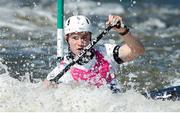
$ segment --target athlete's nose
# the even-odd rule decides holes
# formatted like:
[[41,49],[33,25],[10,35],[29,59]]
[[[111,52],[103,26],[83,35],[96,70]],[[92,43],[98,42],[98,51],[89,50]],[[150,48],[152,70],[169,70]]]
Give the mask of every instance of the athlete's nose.
[[78,45],[82,47],[85,46],[85,42],[86,43],[84,39],[80,38],[78,40]]

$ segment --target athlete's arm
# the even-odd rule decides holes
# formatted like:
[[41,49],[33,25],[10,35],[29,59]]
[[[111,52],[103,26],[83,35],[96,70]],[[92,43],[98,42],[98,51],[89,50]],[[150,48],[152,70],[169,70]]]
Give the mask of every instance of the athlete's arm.
[[48,88],[56,88],[57,86],[58,85],[54,82],[48,81],[50,80],[45,79],[43,82],[43,87]]
[[127,34],[123,36],[123,41],[126,43],[120,47],[119,50],[119,56],[118,54],[119,58],[120,58],[125,62],[130,61],[141,55],[143,55],[145,50],[144,51],[144,47],[140,42],[140,41],[129,32],[128,34],[127,32]]
[[[145,50],[144,47],[139,40],[130,33],[127,28],[118,28],[114,27],[113,29],[119,33],[120,34],[124,34],[120,37],[122,37],[121,40],[122,38],[124,42],[124,46],[123,44],[122,46],[118,48],[118,57],[124,62],[130,61],[143,54]],[[110,15],[109,16],[107,24],[112,25],[114,21],[120,21],[120,23],[124,23],[122,22],[122,18],[120,16],[116,16]]]

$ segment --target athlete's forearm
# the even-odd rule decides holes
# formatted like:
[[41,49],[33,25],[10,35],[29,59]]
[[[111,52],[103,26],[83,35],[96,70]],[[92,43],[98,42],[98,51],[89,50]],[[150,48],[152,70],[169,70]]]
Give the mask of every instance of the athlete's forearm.
[[124,38],[122,38],[125,43],[126,45],[127,43],[127,45],[131,50],[132,54],[142,55],[144,52],[145,51],[144,48],[143,44],[134,36],[129,32],[127,34],[122,36]]
[[125,44],[120,47],[119,50],[119,56],[118,54],[119,58],[120,58],[125,62],[130,61],[143,54],[145,50],[144,51],[144,47],[140,41],[129,32],[128,33],[120,37],[124,42]]

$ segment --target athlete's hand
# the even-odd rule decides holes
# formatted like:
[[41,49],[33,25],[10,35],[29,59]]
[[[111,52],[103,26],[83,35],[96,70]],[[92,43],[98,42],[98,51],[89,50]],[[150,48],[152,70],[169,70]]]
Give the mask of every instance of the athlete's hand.
[[113,29],[119,33],[121,33],[125,32],[126,28],[123,28],[124,26],[122,19],[122,17],[120,16],[113,15],[109,15],[108,18],[108,22],[107,20],[106,25],[110,26],[114,26],[115,25],[120,24],[118,28],[117,26],[113,27]]
[[43,87],[48,88],[57,88],[58,87],[56,83],[54,82],[49,81],[45,79],[43,82]]

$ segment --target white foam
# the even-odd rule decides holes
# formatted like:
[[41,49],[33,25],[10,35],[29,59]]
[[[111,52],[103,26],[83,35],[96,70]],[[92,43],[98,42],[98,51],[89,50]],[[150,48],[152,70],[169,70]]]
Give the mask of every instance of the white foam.
[[41,82],[37,84],[32,84],[28,82],[20,82],[14,79],[7,76],[3,78],[1,74],[0,89],[1,94],[0,97],[0,111],[17,112],[24,111],[35,112],[33,111],[40,112],[64,112],[69,111],[77,112],[79,111],[84,112],[88,111],[91,112],[95,111],[104,112],[118,111],[119,112],[137,112],[135,111],[144,112],[149,111],[153,112],[154,110],[155,112],[162,111],[160,112],[167,111],[179,111],[179,107],[180,102],[162,101],[157,101],[149,100],[144,97],[140,94],[132,90],[127,91],[126,93],[120,94],[112,94],[108,88],[104,87],[98,89],[94,87],[89,86],[85,86],[77,84],[68,84],[70,85],[60,84],[58,88],[52,89],[46,89],[41,86]]
[[[55,23],[56,25],[56,17],[53,16],[52,14],[53,13],[46,10],[45,12],[43,9],[37,8],[33,9],[27,8],[22,8],[20,9],[14,8],[14,11],[13,8],[11,9],[5,7],[1,7],[0,9],[3,13],[0,13],[0,25],[6,27],[20,31],[30,31],[34,30],[41,29],[42,25],[44,27],[48,27],[48,26],[56,28]],[[4,16],[4,13],[8,14]],[[51,30],[53,29],[49,29],[47,30]]]
[[137,27],[141,29],[150,30],[154,28],[152,27],[161,28],[165,28],[166,26],[165,22],[164,22],[157,18],[149,18],[148,20],[141,23],[137,25],[134,25]]
[[[69,2],[65,4],[65,13],[67,14],[72,12],[76,12],[75,14],[91,15],[104,15],[106,16],[110,14],[122,14],[124,13],[124,9],[121,4],[111,3],[105,4],[107,3],[102,3],[96,2],[98,3],[91,1],[87,1],[83,0],[80,2]],[[84,10],[85,9],[87,10]],[[106,10],[107,9],[109,10]]]
[[170,14],[179,15],[180,14],[180,10],[179,9],[175,9],[165,8],[160,8],[159,11],[160,13],[165,14]]
[[[173,78],[175,79],[171,80],[171,86],[180,86],[180,79],[178,78]],[[180,73],[177,73],[177,76],[179,74],[180,76]]]

